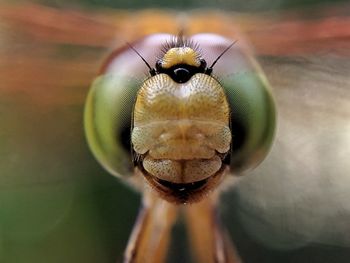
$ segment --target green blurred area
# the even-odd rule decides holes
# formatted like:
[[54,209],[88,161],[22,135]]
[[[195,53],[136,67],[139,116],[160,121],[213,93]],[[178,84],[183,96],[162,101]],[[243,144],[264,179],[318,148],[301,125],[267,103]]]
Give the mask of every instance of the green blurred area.
[[[0,91],[0,121],[2,125],[0,136],[1,147],[0,152],[0,262],[7,263],[14,262],[115,262],[114,259],[120,258],[137,212],[138,196],[100,168],[90,153],[85,142],[82,123],[83,101],[75,104],[58,107],[44,107],[38,103],[34,103],[26,96],[19,93],[4,94]],[[66,87],[71,90],[77,87]],[[49,86],[47,92],[51,92]],[[82,88],[87,91],[88,87]]]

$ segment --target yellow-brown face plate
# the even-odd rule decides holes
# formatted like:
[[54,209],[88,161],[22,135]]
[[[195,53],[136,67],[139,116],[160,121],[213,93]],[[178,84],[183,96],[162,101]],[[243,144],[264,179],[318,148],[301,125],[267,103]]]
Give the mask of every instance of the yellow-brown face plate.
[[204,158],[211,158],[217,152],[224,153],[229,150],[231,140],[231,136],[229,126],[229,106],[226,99],[226,96],[220,84],[212,77],[205,74],[195,74],[188,82],[179,84],[173,81],[170,77],[165,74],[159,74],[145,81],[138,93],[134,109],[134,128],[132,132],[132,142],[134,149],[137,153],[142,154],[149,152],[153,158],[187,159]]
[[[183,200],[198,200],[216,186],[223,174],[223,166],[221,156],[229,151],[231,142],[231,134],[229,126],[229,108],[224,91],[219,83],[212,77],[205,74],[197,73],[187,83],[176,83],[167,74],[159,74],[145,81],[138,93],[134,109],[134,128],[132,132],[132,142],[135,152],[143,156],[141,170],[148,182],[162,195],[166,193],[177,193],[178,197],[165,198],[176,202],[182,202]],[[190,195],[198,197],[191,199]]]
[[164,69],[167,69],[172,67],[173,66],[181,64],[185,64],[190,66],[199,67],[200,65],[199,55],[198,52],[193,49],[189,47],[175,47],[170,49],[166,52],[161,60],[161,64]]
[[176,120],[199,120],[211,122],[216,122],[221,124],[228,125],[229,119],[229,107],[225,93],[219,82],[212,77],[205,74],[197,73],[187,83],[176,83],[167,74],[159,74],[146,80],[141,87],[138,93],[134,109],[134,127],[147,125],[154,122]]

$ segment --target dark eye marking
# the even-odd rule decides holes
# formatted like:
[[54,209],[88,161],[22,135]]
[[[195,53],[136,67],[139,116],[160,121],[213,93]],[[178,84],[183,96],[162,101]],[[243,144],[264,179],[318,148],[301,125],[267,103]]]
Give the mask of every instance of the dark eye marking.
[[192,76],[198,73],[204,73],[206,64],[204,60],[202,61],[200,67],[190,66],[192,65],[182,64],[176,65],[168,69],[162,68],[159,62],[156,66],[157,72],[158,74],[163,73],[169,75],[175,82],[180,83],[184,83],[188,81]]
[[191,76],[191,72],[187,68],[182,67],[174,69],[173,73],[173,77],[172,78],[176,81],[181,83],[185,82],[189,80]]
[[126,125],[122,127],[121,128],[118,135],[118,140],[125,151],[129,152],[131,148],[131,127],[130,125]]

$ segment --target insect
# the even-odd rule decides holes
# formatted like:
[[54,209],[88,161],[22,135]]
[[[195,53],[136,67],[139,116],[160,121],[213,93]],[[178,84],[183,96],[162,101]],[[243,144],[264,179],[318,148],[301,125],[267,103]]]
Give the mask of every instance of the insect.
[[[350,241],[348,233],[350,209],[349,202],[349,109],[349,34],[348,3],[317,6],[305,10],[297,9],[275,13],[258,13],[242,14],[220,11],[190,11],[183,13],[166,10],[79,10],[76,4],[74,11],[62,3],[59,8],[22,2],[0,4],[0,65],[1,77],[0,98],[1,118],[0,235],[0,262],[38,262],[45,258],[45,262],[122,262],[124,249],[130,234],[139,204],[138,194],[119,181],[133,181],[133,177],[124,176],[120,180],[109,175],[94,159],[87,146],[82,125],[82,118],[87,92],[93,80],[109,79],[102,73],[113,69],[112,59],[122,54],[128,54],[123,61],[113,65],[139,88],[150,76],[149,70],[142,60],[125,42],[129,42],[154,69],[162,54],[161,49],[171,36],[165,34],[152,49],[139,39],[152,33],[165,32],[176,34],[181,26],[185,26],[189,39],[201,32],[211,32],[224,36],[225,42],[218,48],[195,39],[208,68],[233,41],[238,40],[216,63],[210,75],[224,88],[222,80],[226,78],[227,60],[240,49],[245,53],[246,38],[254,51],[253,69],[257,60],[271,84],[278,114],[275,138],[270,152],[260,165],[239,177],[226,176],[216,189],[201,197],[222,195],[213,205],[193,200],[185,205],[162,206],[150,195],[148,200],[158,209],[141,211],[138,222],[147,217],[151,223],[166,211],[166,219],[158,225],[148,225],[144,240],[156,239],[164,233],[157,259],[169,262],[191,262],[191,253],[199,258],[212,259],[213,251],[233,250],[232,257],[239,257],[244,262],[348,262]],[[130,156],[131,144],[118,148],[131,158],[118,159],[124,175],[134,166],[133,160],[142,161],[141,156],[136,153]],[[235,59],[236,80],[255,72],[246,68]],[[121,46],[102,69],[99,77],[95,79],[104,58],[115,48]],[[214,233],[224,241],[218,250],[213,248]],[[240,179],[230,191],[223,189],[229,182],[228,178]],[[114,117],[130,123],[130,113]],[[127,139],[132,133],[126,124],[124,129],[120,129]],[[137,95],[136,90],[130,101],[131,115]],[[153,226],[164,226],[163,232],[152,232]],[[136,189],[144,188],[151,189],[147,182],[142,182]],[[210,223],[202,218],[215,219],[215,231]],[[131,236],[130,243],[137,238],[137,227]],[[128,71],[130,62],[140,71]],[[239,142],[237,134],[231,137],[231,143]],[[182,223],[187,224],[188,239],[184,230]],[[102,125],[108,134],[108,122]],[[247,163],[242,165],[242,171],[251,165]],[[141,253],[150,250],[141,245]],[[237,26],[245,37],[236,33]],[[238,252],[230,244],[231,238]],[[224,163],[228,165],[228,153]]]
[[[200,34],[189,37],[155,34],[136,42],[128,49],[123,48],[113,53],[104,66],[102,72],[94,82],[87,99],[85,111],[85,128],[88,141],[92,151],[99,162],[111,173],[127,181],[139,189],[143,194],[142,207],[127,249],[124,262],[163,262],[171,228],[178,214],[183,213],[186,218],[193,245],[197,253],[197,262],[239,262],[217,219],[216,208],[220,187],[230,184],[241,171],[256,166],[266,155],[273,140],[275,124],[275,109],[266,78],[254,62],[239,45],[219,35],[211,34]],[[143,73],[148,67],[148,74],[143,78]]]

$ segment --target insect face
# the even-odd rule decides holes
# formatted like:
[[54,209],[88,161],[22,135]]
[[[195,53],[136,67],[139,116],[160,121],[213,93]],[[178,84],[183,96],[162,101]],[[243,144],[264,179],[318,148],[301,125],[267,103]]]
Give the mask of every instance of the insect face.
[[[108,60],[101,75],[95,80],[88,97],[85,110],[85,130],[90,147],[98,160],[109,172],[135,183],[142,192],[143,181],[164,199],[174,203],[184,203],[200,201],[219,186],[223,180],[258,164],[266,155],[272,142],[275,124],[275,115],[273,102],[266,79],[252,58],[226,38],[212,34],[201,34],[193,36],[190,40],[177,36],[171,41],[166,41],[172,36],[158,34],[149,36],[127,49],[121,49]],[[149,77],[144,78],[145,65],[140,60],[140,56],[149,70]]]

